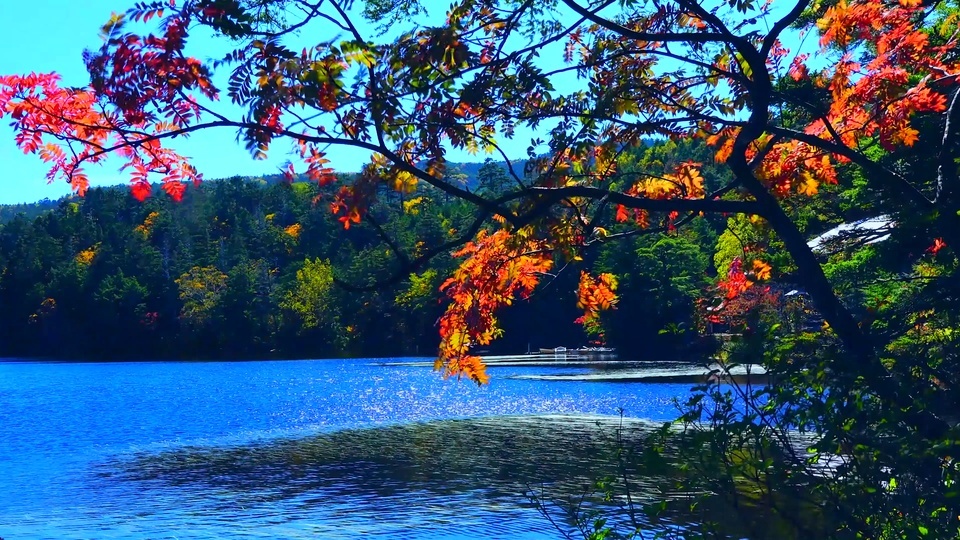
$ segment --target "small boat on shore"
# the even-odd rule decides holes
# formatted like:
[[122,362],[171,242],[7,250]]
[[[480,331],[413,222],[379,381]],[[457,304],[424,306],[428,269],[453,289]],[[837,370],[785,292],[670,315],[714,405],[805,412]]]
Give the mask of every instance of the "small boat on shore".
[[584,355],[610,355],[616,353],[616,349],[608,347],[582,347],[576,350],[577,354]]
[[616,354],[616,349],[605,347],[583,347],[575,349],[569,349],[563,346],[552,348],[543,348],[539,349],[541,355],[567,356],[580,358],[582,357],[611,356]]

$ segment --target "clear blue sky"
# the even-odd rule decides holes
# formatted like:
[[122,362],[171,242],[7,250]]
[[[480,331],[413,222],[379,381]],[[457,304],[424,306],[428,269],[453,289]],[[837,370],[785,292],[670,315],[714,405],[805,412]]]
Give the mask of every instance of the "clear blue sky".
[[[16,74],[54,71],[62,75],[64,85],[85,86],[89,81],[82,59],[83,49],[100,46],[99,29],[112,12],[125,12],[136,0],[0,0],[0,35],[4,35],[5,51],[0,57],[0,74]],[[268,161],[255,161],[234,139],[235,133],[227,130],[197,134],[175,145],[181,153],[188,156],[207,179],[236,175],[275,174],[286,159],[287,145],[278,144]],[[0,203],[32,202],[45,198],[54,199],[70,193],[69,186],[62,180],[49,185],[44,177],[48,169],[35,155],[24,155],[13,143],[13,132],[5,119],[0,127]],[[91,166],[86,169],[94,185],[125,183],[128,176],[118,171],[118,163],[108,163],[103,166]],[[342,170],[357,170],[365,158],[362,153],[338,149],[330,151],[334,166]],[[193,54],[205,59],[198,51],[208,49],[202,38],[190,44]],[[209,43],[211,49],[216,45]]]
[[[85,86],[89,81],[81,56],[84,49],[100,46],[99,29],[112,12],[125,12],[136,0],[0,0],[0,32],[6,45],[4,54],[0,55],[0,74],[16,74],[54,71],[62,75],[64,85]],[[198,133],[173,145],[178,151],[191,158],[191,162],[209,179],[240,175],[275,174],[288,158],[288,146],[281,143],[272,148],[270,160],[255,162],[235,139],[235,132],[227,130]],[[45,198],[54,199],[70,193],[69,187],[63,180],[49,185],[44,178],[48,168],[34,155],[23,155],[13,143],[13,131],[4,122],[0,126],[0,203],[32,202]],[[368,157],[362,152],[344,147],[329,150],[328,155],[337,171],[356,171]],[[86,169],[93,185],[107,185],[127,182],[127,175],[118,171],[119,163],[108,163],[103,166],[91,166]],[[201,36],[193,36],[189,53],[204,59],[225,48],[223,44]],[[514,158],[523,156],[531,135],[530,131],[518,129],[517,139],[504,145]],[[464,152],[450,152],[447,158],[456,161],[481,161],[486,156],[471,156]],[[223,102],[221,111],[235,117],[238,110]],[[798,47],[795,36],[785,36],[790,46]],[[136,31],[147,30],[147,26],[140,26]]]
[[[99,30],[113,12],[126,12],[136,0],[0,0],[0,32],[8,46],[6,54],[0,55],[0,74],[20,74],[32,72],[58,72],[62,77],[62,84],[69,86],[85,86],[89,79],[82,60],[82,51],[100,46]],[[190,138],[171,143],[181,154],[189,157],[206,179],[243,175],[276,174],[288,159],[290,146],[282,142],[274,145],[267,161],[255,161],[235,139],[236,131],[227,130],[193,133]],[[48,168],[36,155],[24,155],[13,143],[13,133],[5,119],[0,126],[0,204],[32,202],[45,198],[55,199],[70,193],[70,187],[62,180],[49,185],[44,178]],[[328,149],[328,156],[336,170],[356,172],[369,157],[364,151],[344,147]],[[118,170],[120,162],[108,162],[103,165],[92,165],[85,168],[93,186],[126,183],[129,177]],[[219,52],[228,50],[223,44],[201,35],[193,35],[188,46],[189,53],[203,60],[220,56]],[[480,161],[487,156],[473,156],[461,151],[451,152],[446,156],[453,161]],[[510,157],[523,157],[531,134],[524,136],[520,134],[518,143],[509,145],[517,152]],[[239,110],[223,99],[217,109],[234,117],[239,116]],[[151,31],[153,22],[131,28],[132,32]],[[374,29],[361,27],[375,38]],[[224,78],[222,73],[214,82]]]
[[[73,2],[66,0],[34,0],[29,2],[0,0],[0,31],[6,40],[5,53],[0,56],[0,74],[57,71],[61,73],[68,84],[82,85],[86,75],[81,58],[82,49],[98,44],[97,27],[111,11],[122,9],[127,2],[108,0]],[[7,127],[6,119],[0,133],[0,203],[10,203],[34,201],[45,197],[56,198],[69,192],[67,185],[47,185],[44,177],[46,169],[36,156],[25,156],[15,146],[12,139],[13,131]]]

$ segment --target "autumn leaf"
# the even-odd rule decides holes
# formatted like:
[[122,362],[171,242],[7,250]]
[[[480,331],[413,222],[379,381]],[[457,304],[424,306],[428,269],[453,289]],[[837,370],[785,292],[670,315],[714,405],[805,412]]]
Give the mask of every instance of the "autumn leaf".
[[616,210],[615,220],[619,223],[626,223],[629,219],[629,215],[627,209],[624,205],[617,205]]
[[415,215],[419,214],[420,211],[419,208],[423,202],[424,204],[425,198],[421,196],[419,197],[415,197],[411,199],[403,201],[402,205],[404,213]]
[[303,227],[299,223],[295,223],[291,225],[284,228],[284,233],[295,240],[299,239]]
[[138,201],[143,202],[150,196],[152,189],[149,183],[144,181],[140,181],[142,182],[137,182],[131,185],[131,193]]
[[719,280],[717,286],[720,291],[723,292],[728,301],[735,298],[750,288],[754,283],[746,278],[743,268],[743,260],[739,257],[735,257],[731,263],[727,275],[724,279]]
[[414,175],[406,171],[397,171],[393,178],[392,187],[397,191],[403,193],[410,193],[415,192],[418,180]]
[[770,279],[772,269],[770,265],[758,259],[755,259],[752,264],[753,273],[757,280],[766,280]]
[[441,341],[436,366],[446,376],[465,376],[480,385],[487,380],[481,359],[470,353],[474,347],[487,345],[502,334],[496,315],[497,310],[512,304],[515,300],[529,297],[539,282],[540,276],[551,268],[553,263],[541,242],[517,239],[504,229],[491,233],[482,231],[454,255],[463,259],[458,269],[439,288],[450,301],[439,321]]
[[97,244],[87,249],[79,251],[75,257],[75,262],[82,267],[87,267],[91,265],[97,254],[100,246],[98,242]]
[[947,245],[945,241],[941,238],[936,238],[933,243],[926,251],[930,253],[935,255]]
[[801,176],[801,180],[798,187],[798,193],[809,196],[817,195],[819,183],[808,172],[804,172]]
[[582,270],[578,288],[578,308],[584,309],[584,315],[579,319],[583,325],[588,327],[599,323],[600,312],[611,309],[617,304],[618,298],[615,292],[618,285],[616,277],[609,273],[602,273],[595,277]]
[[187,187],[183,182],[177,181],[171,181],[162,184],[162,189],[176,202],[181,202]]

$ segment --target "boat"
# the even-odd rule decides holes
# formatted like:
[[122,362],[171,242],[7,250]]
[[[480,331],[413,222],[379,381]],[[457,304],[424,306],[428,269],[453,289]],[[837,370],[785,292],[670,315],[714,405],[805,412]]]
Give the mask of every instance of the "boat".
[[541,355],[571,356],[580,357],[612,356],[616,354],[616,349],[608,347],[582,347],[575,349],[569,349],[565,347],[558,347],[554,348],[543,348],[539,349]]

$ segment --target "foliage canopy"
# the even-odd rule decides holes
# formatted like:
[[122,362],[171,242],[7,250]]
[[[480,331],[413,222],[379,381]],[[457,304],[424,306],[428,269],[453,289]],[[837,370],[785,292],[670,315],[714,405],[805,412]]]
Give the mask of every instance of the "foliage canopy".
[[[12,118],[20,147],[50,163],[50,178],[66,178],[80,194],[88,188],[83,167],[116,153],[127,163],[135,197],[148,197],[154,176],[175,200],[201,175],[166,142],[202,129],[232,129],[255,156],[265,154],[283,139],[295,145],[289,176],[304,175],[324,188],[330,209],[345,229],[370,221],[403,266],[394,280],[420,270],[433,258],[456,249],[464,261],[442,287],[452,301],[440,322],[440,368],[484,382],[483,365],[469,350],[498,336],[497,310],[532,294],[547,273],[588,256],[591,248],[619,238],[686,228],[701,214],[737,214],[722,241],[720,297],[729,302],[754,294],[743,310],[744,350],[781,378],[777,386],[739,395],[753,406],[749,421],[779,433],[790,425],[818,433],[818,450],[851,457],[850,484],[802,478],[847,512],[835,531],[856,536],[957,536],[955,440],[957,436],[956,262],[951,250],[960,244],[960,178],[957,165],[958,13],[946,2],[871,0],[760,2],[517,0],[457,0],[440,21],[425,3],[370,0],[361,7],[348,0],[173,0],[142,2],[103,26],[103,46],[85,57],[92,83],[85,89],[62,88],[55,74],[0,76],[0,114]],[[850,212],[869,207],[888,215],[922,247],[875,278],[899,283],[895,290],[852,284],[866,295],[844,296],[842,283],[831,283],[805,234],[825,194],[841,183],[855,186],[845,204]],[[473,220],[448,239],[423,244],[413,253],[400,249],[368,211],[386,192],[412,193],[422,183],[473,206]],[[771,301],[757,283],[778,277],[800,283],[825,323],[822,329],[789,334],[749,305]],[[446,172],[449,148],[494,153],[507,160],[510,183],[496,178],[495,189],[470,190]],[[703,142],[714,150],[703,161],[638,160],[626,157],[651,138]],[[587,325],[616,302],[614,276],[582,274],[577,297]],[[209,64],[190,56],[189,36],[203,26],[231,44],[232,52]],[[368,150],[372,157],[355,176],[338,175],[324,153],[337,144]],[[862,512],[848,503],[865,484],[878,493],[880,477],[897,477]],[[504,149],[528,129],[536,131],[521,169]],[[733,409],[707,414],[721,427],[739,425]],[[851,273],[828,260],[830,274],[841,280]],[[381,33],[357,22],[360,15],[383,25]],[[214,85],[217,71],[228,71],[225,91]],[[748,243],[733,237],[755,228]],[[819,42],[804,49],[800,36]],[[770,431],[755,436],[770,444]],[[133,283],[116,288],[136,293]]]

